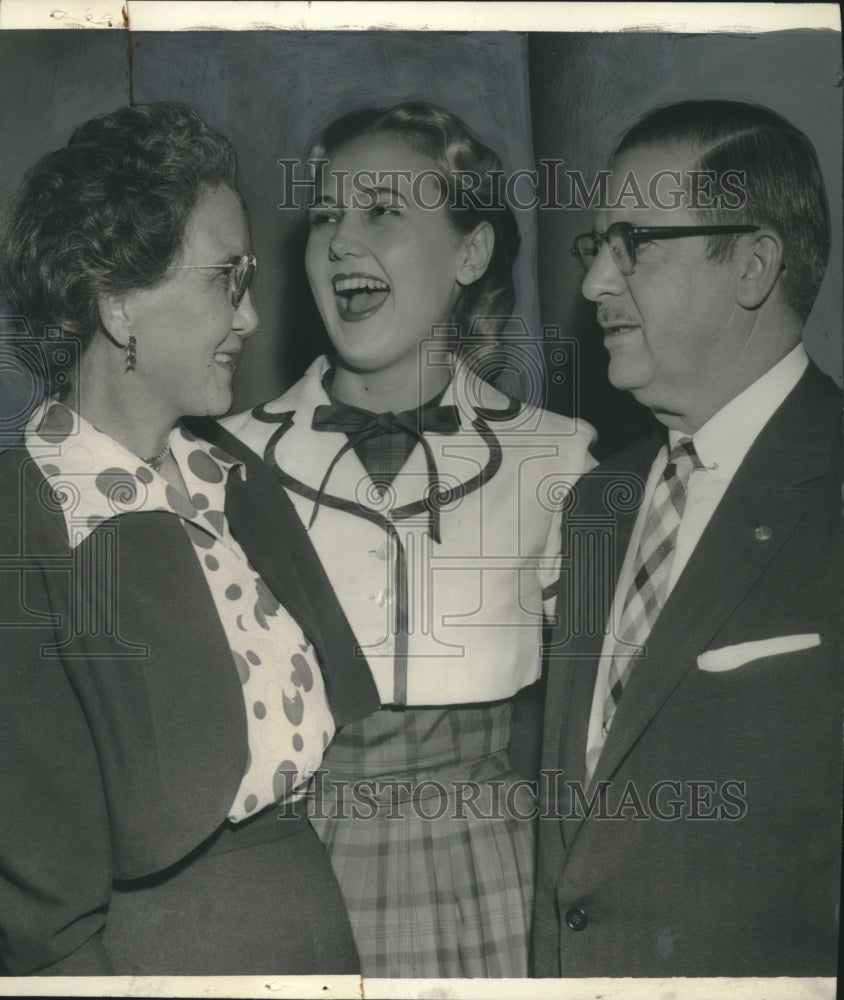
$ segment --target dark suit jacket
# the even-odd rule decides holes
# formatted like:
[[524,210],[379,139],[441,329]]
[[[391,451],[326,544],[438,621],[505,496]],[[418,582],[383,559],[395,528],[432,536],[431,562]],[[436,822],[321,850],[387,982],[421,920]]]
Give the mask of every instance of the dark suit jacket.
[[[127,515],[102,524],[74,551],[69,549],[64,519],[40,471],[21,446],[0,456],[0,870],[0,967],[20,976],[74,956],[70,972],[110,971],[101,936],[113,880],[129,881],[161,872],[181,860],[222,826],[246,766],[247,732],[243,698],[226,636],[188,536],[175,517],[162,511]],[[229,523],[248,557],[313,642],[325,671],[332,708],[340,722],[366,714],[379,704],[373,682],[353,657],[354,637],[316,559],[301,556],[308,548],[301,524],[260,461],[223,431],[212,428],[220,445],[248,463],[245,485],[234,470],[228,479],[226,507]]]
[[[590,805],[576,794],[583,780],[586,738],[603,625],[659,438],[629,448],[580,481],[563,529],[564,576],[549,664],[542,765],[545,770],[534,935],[534,969],[537,976],[829,976],[836,970],[841,804],[842,620],[841,396],[811,365],[749,451],[682,573],[648,640],[645,658],[633,668],[594,777],[606,796]],[[776,636],[818,633],[820,645],[797,652],[768,656],[720,673],[701,670],[696,661],[702,652]],[[594,620],[578,615],[577,608],[594,609]]]

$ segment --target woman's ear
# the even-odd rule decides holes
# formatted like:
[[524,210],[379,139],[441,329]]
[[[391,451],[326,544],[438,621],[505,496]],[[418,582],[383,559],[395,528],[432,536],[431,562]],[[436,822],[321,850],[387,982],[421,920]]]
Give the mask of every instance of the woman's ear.
[[488,222],[480,222],[474,230],[461,240],[461,249],[458,264],[457,281],[462,285],[467,286],[472,284],[484,275],[489,265],[494,248],[495,236],[492,225]]
[[739,252],[739,269],[737,277],[736,298],[737,303],[748,310],[756,309],[764,303],[777,283],[784,268],[783,257],[783,242],[780,234],[775,230],[765,226],[747,236],[745,245]]
[[110,339],[119,346],[124,347],[128,342],[131,331],[131,324],[127,315],[126,302],[126,296],[113,294],[111,295],[103,295],[98,298],[98,307],[101,325]]

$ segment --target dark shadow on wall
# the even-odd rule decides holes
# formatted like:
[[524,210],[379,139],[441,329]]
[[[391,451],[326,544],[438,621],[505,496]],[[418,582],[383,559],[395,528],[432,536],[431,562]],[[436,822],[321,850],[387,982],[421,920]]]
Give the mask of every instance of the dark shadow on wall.
[[287,276],[287,294],[280,303],[280,327],[292,334],[275,340],[275,370],[286,372],[302,372],[318,356],[331,352],[331,345],[325,330],[310,289],[305,269],[304,258],[308,235],[307,219],[302,218],[289,230],[283,234],[279,248],[279,266]]

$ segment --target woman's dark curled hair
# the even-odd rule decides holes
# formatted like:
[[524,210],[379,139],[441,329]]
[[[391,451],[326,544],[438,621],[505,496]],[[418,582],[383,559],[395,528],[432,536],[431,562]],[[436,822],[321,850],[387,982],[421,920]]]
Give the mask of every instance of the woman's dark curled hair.
[[189,215],[205,190],[221,185],[234,186],[235,158],[229,142],[209,129],[191,109],[179,104],[166,102],[126,107],[78,126],[64,148],[44,155],[27,173],[13,203],[3,240],[0,276],[7,299],[14,310],[27,319],[35,339],[42,337],[45,327],[58,327],[78,340],[83,351],[100,326],[98,297],[155,286],[180,253]]

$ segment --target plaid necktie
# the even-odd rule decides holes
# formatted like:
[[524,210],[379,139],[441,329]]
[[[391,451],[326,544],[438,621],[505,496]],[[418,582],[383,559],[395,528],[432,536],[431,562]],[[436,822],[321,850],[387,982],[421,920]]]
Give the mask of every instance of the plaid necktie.
[[655,488],[634,562],[632,583],[627,593],[612,654],[603,709],[603,724],[600,744],[587,748],[587,784],[590,782],[614,716],[635,661],[635,655],[645,643],[668,596],[668,587],[677,535],[685,506],[689,477],[694,469],[703,468],[691,438],[681,438],[670,451],[665,469]]

